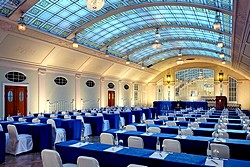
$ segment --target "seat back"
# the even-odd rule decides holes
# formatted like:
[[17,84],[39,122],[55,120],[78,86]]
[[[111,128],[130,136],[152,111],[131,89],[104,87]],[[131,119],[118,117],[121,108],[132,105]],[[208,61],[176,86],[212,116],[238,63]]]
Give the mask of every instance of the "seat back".
[[130,164],[126,167],[147,167],[147,166],[135,164]]
[[190,129],[181,129],[181,134],[187,136],[193,136],[193,131]]
[[178,140],[168,139],[164,139],[163,142],[163,148],[165,151],[176,152],[181,152],[181,145],[179,141]]
[[97,116],[103,116],[103,114],[101,113],[97,113]]
[[177,123],[173,121],[170,121],[166,122],[166,125],[169,126],[178,126],[175,124]]
[[58,152],[54,150],[44,149],[41,153],[43,167],[61,167],[63,166],[61,158]]
[[83,156],[79,156],[77,159],[77,167],[99,167],[99,163],[95,158],[91,157]]
[[8,124],[7,127],[9,136],[9,140],[11,140],[15,142],[15,141],[18,142],[18,133],[15,125]]
[[32,121],[32,123],[40,123],[40,119],[38,118],[33,118]]
[[152,120],[145,120],[145,124],[154,124],[154,121]]
[[185,117],[177,117],[177,121],[186,121]]
[[173,113],[168,113],[169,116],[174,117],[175,114]]
[[192,128],[199,128],[199,123],[197,122],[192,122],[191,125]]
[[137,130],[136,126],[132,125],[126,125],[125,130],[136,131],[137,131]]
[[229,138],[229,134],[226,132],[219,132],[218,137],[221,138]]
[[250,133],[248,133],[247,137],[246,135],[246,140],[250,140]]
[[206,118],[202,117],[196,119],[198,120],[196,121],[201,122],[207,122]]
[[91,116],[91,113],[85,113],[85,116]]
[[161,129],[158,127],[149,127],[148,130],[148,132],[153,133],[161,133]]
[[168,120],[168,116],[161,115],[157,117],[160,119],[161,120]]
[[[211,148],[211,154],[214,158],[216,156],[220,158],[225,158],[229,159],[230,157],[230,150],[228,146],[223,144],[212,143],[210,144]],[[217,150],[219,151],[216,151]]]
[[64,119],[71,119],[71,116],[69,115],[64,115]]
[[56,128],[56,125],[54,120],[52,119],[48,119],[47,122],[47,124],[51,124],[52,128]]
[[64,115],[68,113],[66,111],[62,111],[61,114]]
[[128,147],[140,148],[144,148],[144,143],[142,138],[137,136],[129,136],[128,141]]
[[3,131],[2,125],[0,123],[0,131]]
[[79,115],[77,116],[76,117],[77,120],[81,120],[83,124],[84,122],[84,120],[82,116]]
[[113,145],[114,141],[114,136],[112,134],[108,133],[101,133],[100,138],[100,143],[104,144],[108,144]]

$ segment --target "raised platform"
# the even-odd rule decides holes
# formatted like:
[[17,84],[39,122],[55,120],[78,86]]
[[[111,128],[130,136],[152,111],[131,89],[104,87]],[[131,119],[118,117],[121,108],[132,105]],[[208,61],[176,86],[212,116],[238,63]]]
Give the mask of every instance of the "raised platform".
[[179,111],[178,110],[192,107],[194,109],[201,108],[201,107],[205,110],[207,110],[207,102],[205,101],[154,101],[153,104],[154,107],[158,108],[158,110],[175,110]]

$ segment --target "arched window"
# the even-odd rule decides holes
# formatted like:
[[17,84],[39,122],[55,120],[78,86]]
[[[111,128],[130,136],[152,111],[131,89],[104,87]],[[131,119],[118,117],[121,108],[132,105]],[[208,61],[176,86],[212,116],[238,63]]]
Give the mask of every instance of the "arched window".
[[237,80],[229,76],[229,80],[228,78],[229,83],[229,87],[227,88],[229,88],[228,92],[229,96],[228,94],[229,100],[230,101],[235,101],[233,102],[237,101]]
[[177,98],[180,97],[184,97],[188,100],[194,99],[194,97],[209,96],[214,96],[214,71],[209,69],[197,68],[192,68],[190,69],[186,69],[178,71],[175,74],[175,94]]

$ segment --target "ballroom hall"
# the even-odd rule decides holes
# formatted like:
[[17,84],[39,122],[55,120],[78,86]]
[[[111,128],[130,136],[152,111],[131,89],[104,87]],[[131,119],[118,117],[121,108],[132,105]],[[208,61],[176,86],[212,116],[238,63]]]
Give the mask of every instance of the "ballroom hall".
[[164,166],[185,167],[214,166],[223,167],[250,166],[250,0],[244,0],[0,0],[0,144],[0,167],[26,166],[31,167],[62,167],[155,167]]

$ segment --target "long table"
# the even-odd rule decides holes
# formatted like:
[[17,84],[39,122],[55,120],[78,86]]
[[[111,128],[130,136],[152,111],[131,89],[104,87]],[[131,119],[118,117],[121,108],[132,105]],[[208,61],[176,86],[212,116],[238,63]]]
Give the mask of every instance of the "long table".
[[[226,129],[228,130],[224,130],[229,134],[229,138],[236,139],[246,139],[247,134],[246,130],[240,130]],[[194,128],[196,129],[192,129],[194,134],[194,136],[204,136],[211,137],[213,132],[216,130],[213,128]],[[177,134],[178,132],[178,126],[162,126],[150,124],[149,127],[159,127],[161,129],[161,133]],[[144,124],[138,124],[134,123],[133,125],[134,125],[137,127],[137,131],[140,131],[145,132],[146,130],[146,125]],[[185,126],[184,128],[183,126],[180,128],[184,129],[188,128]]]
[[225,142],[218,142],[213,140],[215,139],[211,137],[195,136],[188,136],[185,138],[180,138],[175,134],[167,134],[161,133],[155,134],[150,133],[148,136],[145,132],[133,131],[125,131],[119,132],[119,130],[115,129],[111,129],[106,131],[107,133],[111,133],[113,134],[117,133],[118,135],[119,140],[122,139],[125,146],[127,146],[127,140],[129,136],[141,136],[144,141],[144,148],[155,150],[156,143],[157,139],[157,137],[159,137],[161,144],[164,139],[174,139],[180,141],[181,145],[181,151],[187,153],[191,154],[206,155],[206,151],[208,143],[208,141],[218,143],[225,144],[229,146],[230,148],[230,157],[235,159],[250,160],[250,140],[227,139],[226,140]]
[[[62,159],[63,163],[76,163],[78,157],[82,155],[84,156],[88,156],[96,158],[102,167],[126,167],[130,164],[138,164],[145,165],[149,167],[157,167],[155,166],[164,167],[164,166],[171,167],[198,167],[205,166],[206,156],[197,155],[182,153],[172,153],[168,154],[165,158],[153,158],[149,157],[153,154],[160,156],[158,152],[156,154],[154,150],[145,149],[131,148],[125,147],[116,152],[111,152],[107,150],[112,150],[111,145],[101,144],[99,143],[87,144],[83,146],[80,146],[79,141],[69,141],[56,144],[56,149],[59,153]],[[224,160],[224,167],[233,167],[237,166],[244,167],[249,167],[249,161],[229,159],[230,160]],[[68,154],[70,151],[70,155]]]
[[6,145],[5,147],[6,140],[5,142],[6,139],[5,136],[5,132],[4,131],[0,131],[0,144],[1,142],[0,147],[0,164],[5,162],[5,149]]
[[43,150],[44,149],[51,149],[52,147],[52,129],[51,125],[42,123],[36,124],[28,122],[20,123],[21,122],[11,121],[0,121],[1,126],[2,124],[3,130],[3,131],[7,133],[8,132],[7,127],[8,124],[12,124],[15,125],[19,134],[28,134],[32,135],[33,145],[33,150],[31,151],[38,152],[39,152]]
[[158,108],[158,110],[178,110],[192,107],[193,108],[197,109],[198,108],[204,108],[202,109],[207,110],[207,102],[203,101],[154,101],[153,104],[153,106]]

